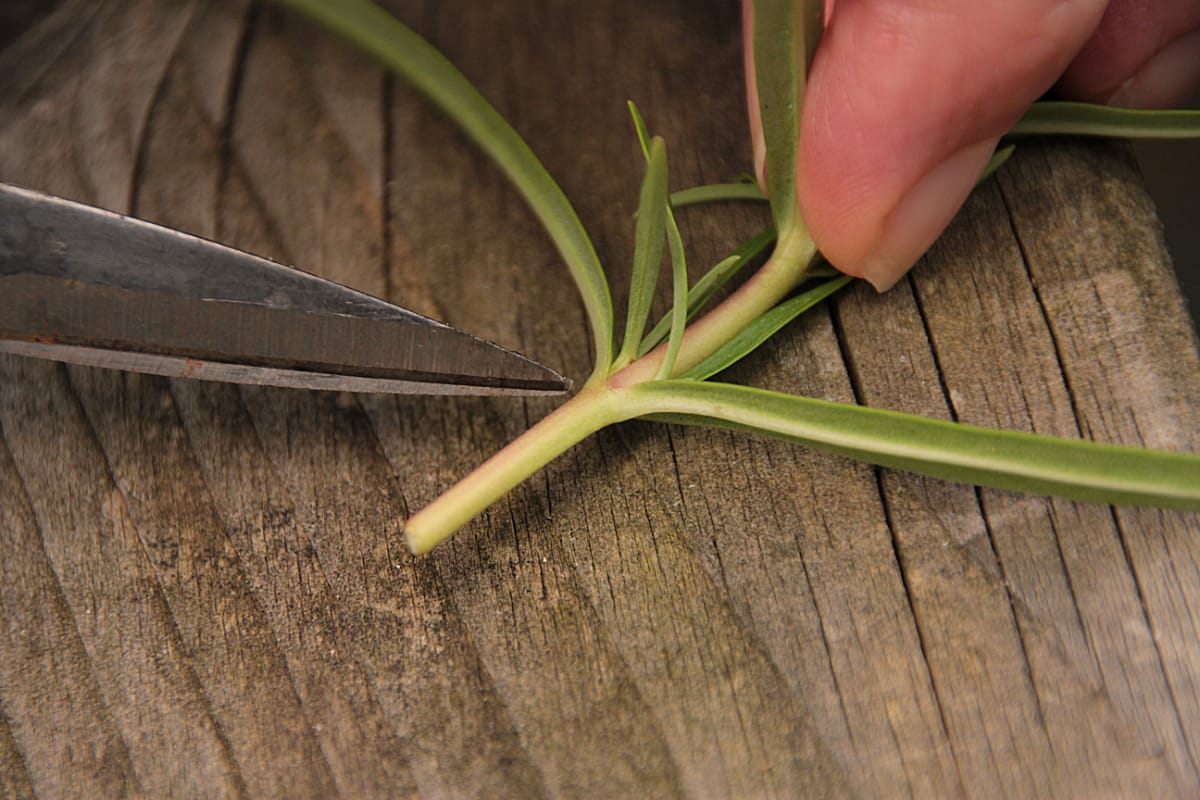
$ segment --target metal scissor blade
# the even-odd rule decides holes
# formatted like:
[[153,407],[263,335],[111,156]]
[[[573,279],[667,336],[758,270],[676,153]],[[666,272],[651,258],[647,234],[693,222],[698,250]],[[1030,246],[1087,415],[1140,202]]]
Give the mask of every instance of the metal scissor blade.
[[521,356],[393,304],[315,276],[213,242],[131,218],[0,183],[0,350],[70,362],[170,375],[309,388],[432,394],[555,394],[570,386],[562,376]]

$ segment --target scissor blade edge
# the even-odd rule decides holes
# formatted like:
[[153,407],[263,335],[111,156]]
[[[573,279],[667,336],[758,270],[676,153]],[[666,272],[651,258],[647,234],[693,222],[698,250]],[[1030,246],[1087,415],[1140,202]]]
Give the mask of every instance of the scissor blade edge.
[[85,366],[124,370],[168,377],[315,390],[366,393],[460,396],[558,396],[569,390],[571,382],[559,375],[557,380],[549,379],[542,383],[524,381],[519,385],[470,385],[336,374],[323,372],[246,365],[146,353],[112,350],[42,342],[0,338],[0,352]]

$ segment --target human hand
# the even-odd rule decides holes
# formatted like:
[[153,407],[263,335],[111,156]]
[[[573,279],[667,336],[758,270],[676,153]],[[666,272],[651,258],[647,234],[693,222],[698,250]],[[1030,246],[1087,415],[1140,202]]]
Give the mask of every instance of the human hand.
[[1063,98],[1133,107],[1165,107],[1183,100],[1200,84],[1200,3],[1195,0],[984,0],[827,0],[827,27],[815,55],[805,95],[797,167],[799,206],[812,236],[826,258],[842,271],[866,278],[882,291],[900,279],[940,234],[966,198],[1000,138],[1035,99],[1055,85]]

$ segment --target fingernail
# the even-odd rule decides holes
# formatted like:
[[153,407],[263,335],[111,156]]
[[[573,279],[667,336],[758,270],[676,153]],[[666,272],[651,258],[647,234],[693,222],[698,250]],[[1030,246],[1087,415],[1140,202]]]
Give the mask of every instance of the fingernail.
[[905,194],[884,220],[880,237],[861,263],[861,273],[880,293],[891,288],[916,262],[947,226],[965,200],[994,151],[996,140],[991,139],[962,148],[930,170]]
[[1190,95],[1200,87],[1200,29],[1178,38],[1144,64],[1135,74],[1124,82],[1106,101],[1110,105],[1134,108],[1166,108],[1188,100]]

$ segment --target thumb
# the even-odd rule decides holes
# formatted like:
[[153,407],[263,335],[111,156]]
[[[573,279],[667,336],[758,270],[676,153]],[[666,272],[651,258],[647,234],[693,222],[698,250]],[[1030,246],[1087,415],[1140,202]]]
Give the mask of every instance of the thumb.
[[1001,3],[950,0],[838,0],[815,57],[803,108],[797,170],[800,209],[812,235],[826,258],[840,270],[867,278],[881,291],[895,283],[936,239],[965,200],[1001,136],[1039,95],[1052,85],[1097,26],[1106,6],[1101,0],[1011,0]]

